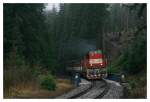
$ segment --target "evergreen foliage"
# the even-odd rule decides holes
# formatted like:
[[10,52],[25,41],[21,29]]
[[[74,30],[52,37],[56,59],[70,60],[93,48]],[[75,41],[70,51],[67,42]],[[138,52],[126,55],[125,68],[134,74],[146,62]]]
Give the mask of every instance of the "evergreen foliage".
[[[125,49],[121,49],[121,55],[119,59],[115,63],[115,64],[109,67],[109,72],[118,72],[122,70],[126,72],[131,74],[135,74],[141,72],[141,71],[146,72],[146,56],[147,58],[146,49],[146,25],[146,4],[135,4],[131,5],[125,4],[68,4],[61,4],[58,12],[55,7],[49,11],[44,11],[45,4],[38,4],[4,4],[4,63],[4,85],[9,87],[19,82],[25,82],[29,79],[35,79],[39,74],[43,74],[47,73],[47,71],[52,73],[52,75],[59,74],[65,74],[66,63],[71,60],[78,59],[82,59],[85,54],[90,50],[99,48],[103,50],[103,40],[109,37],[104,38],[104,34],[108,32],[123,32],[135,31],[132,41],[127,42]],[[46,88],[50,90],[55,88],[54,80],[52,76],[48,75],[49,76],[43,76],[41,85]]]
[[56,85],[54,77],[50,74],[46,75],[41,75],[39,76],[40,82],[41,87],[45,89],[51,90],[55,90],[56,89]]

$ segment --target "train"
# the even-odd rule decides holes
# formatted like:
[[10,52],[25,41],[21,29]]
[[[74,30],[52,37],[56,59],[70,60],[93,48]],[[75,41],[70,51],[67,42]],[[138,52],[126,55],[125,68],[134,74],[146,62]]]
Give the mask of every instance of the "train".
[[99,79],[106,78],[107,76],[107,60],[105,56],[102,52],[102,50],[98,49],[99,50],[90,51],[84,56],[82,60],[77,63],[75,63],[71,66],[67,67],[67,70],[73,71],[77,73],[78,73],[84,77],[88,79]]

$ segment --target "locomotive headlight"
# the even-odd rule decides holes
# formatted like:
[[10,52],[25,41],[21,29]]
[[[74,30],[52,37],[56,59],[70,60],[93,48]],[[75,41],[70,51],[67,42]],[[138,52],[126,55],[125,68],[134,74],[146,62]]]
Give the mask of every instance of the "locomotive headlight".
[[101,63],[100,65],[102,66],[104,64]]

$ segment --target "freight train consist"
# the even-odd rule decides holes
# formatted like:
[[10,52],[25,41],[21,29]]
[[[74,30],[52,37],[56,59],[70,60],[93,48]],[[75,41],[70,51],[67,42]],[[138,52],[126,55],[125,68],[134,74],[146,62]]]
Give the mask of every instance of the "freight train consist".
[[97,50],[95,51],[91,51],[88,53],[86,55],[83,59],[84,60],[82,60],[78,63],[73,64],[73,65],[68,67],[67,70],[72,71],[79,73],[83,76],[87,78],[88,79],[99,79],[107,77],[107,68],[106,70],[107,61],[104,55],[101,50]]

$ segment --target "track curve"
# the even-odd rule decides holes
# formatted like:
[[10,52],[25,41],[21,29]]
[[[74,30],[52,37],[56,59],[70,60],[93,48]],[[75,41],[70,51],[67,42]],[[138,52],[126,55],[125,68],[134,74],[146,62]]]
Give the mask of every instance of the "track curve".
[[108,86],[109,86],[105,80],[103,78],[102,80],[94,81],[93,80],[92,87],[87,93],[86,93],[78,97],[75,98],[80,99],[87,99],[87,98],[91,99],[95,99],[100,98],[105,95],[108,91],[109,90]]
[[101,93],[96,97],[94,98],[96,99],[100,99],[101,98],[109,91],[110,87],[110,86],[107,82],[107,81],[103,79],[103,80],[105,84],[105,88],[102,93]]
[[101,80],[89,81],[89,84],[81,85],[79,86],[81,87],[78,87],[65,94],[55,98],[59,99],[57,98],[61,99],[59,98],[64,99],[88,99],[86,98],[93,99],[97,99],[102,97],[108,92],[109,88],[109,86],[107,82],[103,79]]

